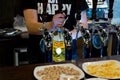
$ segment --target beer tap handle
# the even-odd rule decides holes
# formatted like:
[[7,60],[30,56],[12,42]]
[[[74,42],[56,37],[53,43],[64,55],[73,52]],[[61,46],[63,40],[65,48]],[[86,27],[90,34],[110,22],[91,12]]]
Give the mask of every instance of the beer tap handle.
[[42,0],[43,4],[43,12],[41,16],[39,16],[39,17],[43,24],[42,28],[39,28],[40,33],[43,35],[44,35],[44,33],[47,29],[46,28],[47,16],[48,16],[47,11],[46,7],[47,9],[47,2],[48,4],[47,0]]
[[84,0],[76,0],[76,13],[77,13],[76,18],[77,22],[79,20],[81,20],[81,9],[83,1]]
[[114,0],[109,0],[109,8],[108,13],[109,11],[108,15],[109,23],[111,23],[111,19],[113,18],[113,6]]
[[76,0],[76,24],[75,28],[77,32],[76,33],[76,41],[78,37],[78,33],[80,29],[79,22],[80,19],[81,21],[81,9],[83,1],[84,0]]
[[113,26],[112,24],[111,26],[111,20],[113,17],[113,6],[114,0],[109,0],[109,4],[108,17],[108,32],[111,32],[113,29],[112,25]]
[[46,0],[42,0],[43,2],[43,10],[42,19],[43,25],[43,29],[46,29],[46,23],[48,14],[47,13],[47,5],[48,1]]
[[97,4],[98,0],[92,0],[92,19],[91,17],[92,21],[92,27],[91,25],[92,30],[92,33],[94,33],[95,25],[95,21],[98,21],[96,17],[96,12]]
[[96,16],[96,11],[98,0],[92,0],[92,5],[93,3],[92,8],[93,8],[92,11],[92,18],[94,24],[94,21],[98,21],[97,17]]
[[66,48],[67,50],[71,49],[72,42],[72,38],[71,34],[68,30],[64,30],[64,36]]

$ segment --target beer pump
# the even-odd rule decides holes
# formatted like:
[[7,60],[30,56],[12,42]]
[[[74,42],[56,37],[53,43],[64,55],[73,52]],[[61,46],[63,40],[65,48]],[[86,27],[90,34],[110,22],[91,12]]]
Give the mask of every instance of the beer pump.
[[40,18],[43,23],[43,27],[39,29],[42,35],[43,35],[43,39],[41,39],[40,44],[40,46],[45,46],[41,48],[43,49],[41,49],[45,54],[45,58],[46,62],[52,62],[52,56],[51,58],[52,54],[51,56],[52,44],[52,40],[51,35],[46,28],[46,24],[47,18],[48,15],[46,9],[47,11],[47,0],[42,0],[43,2],[43,12],[42,16],[39,16]]
[[84,43],[85,47],[88,48],[90,46],[91,36],[89,29],[85,29],[82,27],[81,26],[81,31],[83,36],[82,36]]
[[83,36],[82,36],[84,43],[83,50],[84,48],[84,58],[89,58],[90,56],[90,52],[91,40],[91,34],[89,29],[85,29],[81,30]]
[[[93,20],[92,36],[92,52],[91,57],[102,57],[107,55],[107,46],[108,42],[107,44],[108,40],[108,34],[106,29],[102,26],[99,25],[101,24],[95,24],[96,14],[96,12],[97,0],[93,0],[93,8],[92,12],[93,12],[92,16]],[[98,54],[93,54],[96,53]]]
[[79,30],[80,32],[81,25],[80,27],[79,22],[81,18],[81,12],[82,0],[79,0],[79,2],[76,1],[76,24],[74,28],[76,29],[76,39],[77,41]]
[[[78,35],[78,34],[80,30],[82,34],[83,44],[83,52],[82,49],[79,49],[79,44],[77,47],[78,54],[81,54],[81,52],[86,54],[89,55],[89,53],[87,49],[89,48],[90,44],[89,44],[91,40],[91,38],[90,33],[88,29],[83,28],[83,26],[80,26],[81,14],[81,9],[83,1],[83,0],[80,1],[75,3],[77,3],[76,9],[77,7],[76,14],[76,26],[74,27],[76,30],[76,38],[77,42],[79,42]],[[86,58],[88,57],[83,57]],[[86,51],[85,49],[86,47]]]
[[91,53],[91,57],[100,57],[101,53],[100,54],[101,48],[101,41],[98,28],[100,25],[98,25],[94,22],[97,21],[98,21],[96,14],[96,11],[98,0],[92,0],[92,5],[93,3],[92,7],[93,5],[92,14],[92,26],[90,27],[92,30],[91,37],[92,35],[91,42],[91,51],[90,49]]
[[[117,46],[118,40],[117,36],[116,31],[114,28],[114,25],[111,24],[111,20],[113,17],[113,6],[114,0],[109,0],[109,8],[108,12],[109,10],[108,17],[108,25],[109,23],[108,28],[109,39],[108,44],[109,42],[108,47],[108,56],[115,55],[117,54]],[[114,43],[114,44],[113,45],[113,43]]]
[[[75,24],[74,29],[76,29],[76,40],[73,40],[72,44],[73,42],[73,48],[72,48],[74,52],[75,55],[75,53],[78,54],[78,58],[82,58],[84,56],[79,55],[82,54],[84,53],[84,50],[78,47],[81,47],[77,44],[82,43],[78,41],[80,41],[78,38],[78,34],[81,29],[81,25],[80,27],[79,23],[80,25],[79,21],[81,20],[81,8],[83,0],[76,0],[76,26]],[[84,29],[83,27],[82,29]],[[83,47],[82,46],[82,48],[83,48]]]
[[106,29],[101,26],[102,27],[98,26],[98,29],[101,41],[101,48],[99,49],[101,49],[100,53],[100,57],[108,56],[107,55],[107,49],[108,45],[107,47],[108,43],[108,34]]

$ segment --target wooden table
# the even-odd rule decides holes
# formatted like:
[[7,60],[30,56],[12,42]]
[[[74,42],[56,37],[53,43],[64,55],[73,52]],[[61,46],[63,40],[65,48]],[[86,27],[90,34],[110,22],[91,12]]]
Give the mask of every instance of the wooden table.
[[[55,63],[45,63],[43,64],[35,64],[25,65],[16,67],[10,66],[12,67],[0,67],[0,80],[36,80],[33,75],[33,71],[36,66],[46,65],[53,64]],[[93,58],[85,59],[81,59],[74,61],[68,61],[74,63],[75,64],[79,67],[81,68],[82,63],[91,61],[106,60],[111,60],[109,59],[116,60],[120,60],[120,55],[116,56],[107,57],[99,58]],[[64,62],[67,63],[69,62]]]

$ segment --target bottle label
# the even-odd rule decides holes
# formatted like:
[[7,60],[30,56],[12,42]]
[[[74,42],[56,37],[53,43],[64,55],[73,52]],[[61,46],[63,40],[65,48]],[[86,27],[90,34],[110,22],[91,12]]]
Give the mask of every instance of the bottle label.
[[53,41],[53,46],[52,53],[52,57],[54,62],[61,62],[65,61],[65,46],[64,41]]
[[65,60],[65,46],[63,34],[59,34],[58,32],[58,35],[53,35],[52,39],[53,37],[52,42],[52,60],[55,62],[64,62]]

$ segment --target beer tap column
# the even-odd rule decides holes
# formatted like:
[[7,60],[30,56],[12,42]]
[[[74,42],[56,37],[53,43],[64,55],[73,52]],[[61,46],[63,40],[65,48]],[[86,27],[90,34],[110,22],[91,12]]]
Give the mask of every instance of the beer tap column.
[[[78,43],[81,43],[81,41],[78,39],[78,33],[79,33],[81,26],[79,25],[79,22],[81,18],[81,5],[82,5],[82,0],[79,0],[79,2],[81,2],[79,5],[78,2],[76,2],[77,3],[77,10],[76,10],[76,24],[74,28],[76,29],[76,41],[75,41],[75,44],[73,44],[73,46],[76,46],[77,49],[76,50],[78,55],[78,58],[82,58],[83,57],[81,54],[83,54],[84,53],[84,50],[83,49],[80,49],[81,48],[81,45],[79,46]],[[83,41],[82,41],[83,44]],[[79,47],[80,47],[80,48]],[[83,47],[82,48],[83,48]]]
[[[82,0],[76,0],[79,1],[75,3],[77,3],[76,10],[76,28],[75,26],[76,32],[76,44],[78,56],[78,58],[87,58],[89,57],[89,53],[88,46],[87,48],[86,44],[89,45],[88,43],[90,42],[87,42],[88,40],[89,37],[90,39],[89,32],[87,32],[87,28],[86,30],[83,26],[80,26],[81,14],[82,10],[81,12],[81,7],[85,5],[82,5],[84,1]],[[81,32],[82,36],[82,38],[78,38],[79,30]],[[88,55],[88,56],[87,56],[87,55]],[[86,56],[86,57],[85,57],[85,56]]]
[[[43,2],[43,13],[41,17],[43,19],[41,19],[43,23],[43,25],[42,29],[40,29],[41,34],[42,32],[43,38],[44,39],[42,39],[45,45],[45,51],[44,49],[45,53],[45,56],[46,62],[52,62],[52,54],[51,56],[52,50],[52,41],[51,36],[46,27],[47,17],[48,17],[47,10],[47,5],[48,1],[46,0],[42,0]],[[41,43],[41,45],[42,45],[42,44]]]
[[98,28],[99,25],[96,25],[95,21],[98,21],[96,13],[97,6],[98,0],[92,0],[92,5],[93,3],[92,8],[93,6],[92,13],[92,24],[93,24],[91,28],[92,28],[91,38],[92,36],[91,41],[91,50],[90,48],[91,53],[91,57],[100,57],[101,55],[100,50],[101,52],[101,41],[99,33]]
[[109,23],[108,28],[109,40],[108,41],[109,45],[108,43],[108,56],[111,56],[112,54],[116,54],[114,51],[116,47],[115,45],[113,49],[113,41],[115,44],[115,40],[114,42],[113,39],[116,34],[114,31],[113,26],[111,24],[111,20],[113,17],[113,6],[114,0],[109,0],[109,8],[108,13],[109,11],[108,16],[108,25]]

